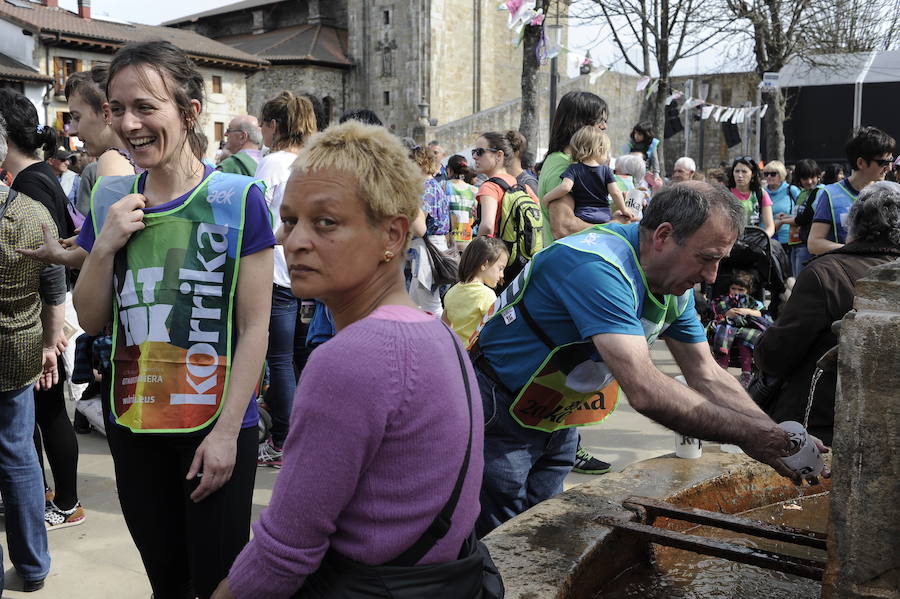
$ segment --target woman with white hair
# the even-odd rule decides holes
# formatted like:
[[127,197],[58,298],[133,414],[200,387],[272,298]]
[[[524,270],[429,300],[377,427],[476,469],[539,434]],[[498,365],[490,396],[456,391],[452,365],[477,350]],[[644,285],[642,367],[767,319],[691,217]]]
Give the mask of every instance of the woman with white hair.
[[[874,267],[900,258],[900,184],[889,182],[876,182],[865,188],[850,210],[848,244],[813,259],[798,277],[792,293],[776,323],[768,329],[756,346],[755,360],[763,373],[783,379],[779,392],[770,405],[761,407],[777,422],[788,420],[802,421],[809,394],[810,382],[818,359],[838,342],[830,324],[840,319],[852,308],[855,282]],[[809,419],[808,431],[830,446],[832,441],[836,384],[836,371],[823,373],[817,385]]]

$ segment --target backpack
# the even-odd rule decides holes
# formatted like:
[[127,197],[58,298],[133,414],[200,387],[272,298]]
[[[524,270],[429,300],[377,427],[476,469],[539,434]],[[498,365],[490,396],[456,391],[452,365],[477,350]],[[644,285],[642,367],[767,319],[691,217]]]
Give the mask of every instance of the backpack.
[[502,188],[504,195],[500,206],[499,225],[495,236],[505,242],[510,253],[509,263],[524,262],[532,259],[535,254],[543,248],[543,237],[544,221],[541,208],[521,185],[517,184],[511,186],[502,179],[497,177],[487,180]]
[[807,243],[813,220],[814,212],[813,207],[819,188],[813,188],[806,197],[804,203],[798,205],[797,212],[795,216],[795,224],[799,229],[799,236],[803,244]]

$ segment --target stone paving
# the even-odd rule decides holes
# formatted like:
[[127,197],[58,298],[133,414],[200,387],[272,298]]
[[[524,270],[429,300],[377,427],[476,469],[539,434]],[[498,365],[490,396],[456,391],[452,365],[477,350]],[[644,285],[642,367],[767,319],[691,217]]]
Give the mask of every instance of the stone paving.
[[[35,593],[22,593],[22,582],[9,562],[5,533],[2,537],[6,575],[6,589],[2,595],[7,598],[92,599],[148,599],[151,593],[140,559],[126,528],[118,503],[113,476],[113,468],[105,438],[97,432],[79,436],[80,455],[79,468],[79,494],[86,511],[86,521],[81,525],[50,532],[49,536],[52,564],[44,589]],[[614,470],[620,470],[633,462],[671,452],[674,448],[674,434],[637,413],[624,400],[605,423],[582,429],[582,445],[600,458],[613,464]],[[259,467],[254,495],[253,514],[254,521],[269,500],[278,470]],[[679,372],[664,345],[659,342],[652,352],[654,361],[665,374],[675,375]],[[566,489],[595,477],[586,475],[572,474],[566,479]]]

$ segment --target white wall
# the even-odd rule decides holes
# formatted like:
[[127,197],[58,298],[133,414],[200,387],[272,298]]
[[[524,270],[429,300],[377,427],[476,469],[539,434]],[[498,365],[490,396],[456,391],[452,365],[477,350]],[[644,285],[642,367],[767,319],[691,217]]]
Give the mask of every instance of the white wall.
[[31,36],[23,35],[21,28],[7,21],[0,19],[0,53],[4,54],[24,64],[38,68],[38,65],[34,64],[34,52],[35,36]]

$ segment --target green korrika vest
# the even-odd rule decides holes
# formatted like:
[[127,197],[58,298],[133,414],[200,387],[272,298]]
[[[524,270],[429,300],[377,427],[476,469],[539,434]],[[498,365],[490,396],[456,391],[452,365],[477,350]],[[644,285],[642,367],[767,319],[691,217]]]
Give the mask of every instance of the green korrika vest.
[[[517,395],[510,408],[511,415],[524,427],[550,432],[564,428],[589,425],[602,421],[613,411],[618,400],[619,389],[609,369],[602,360],[598,361],[595,347],[591,340],[583,340],[555,347],[527,311],[522,301],[533,266],[539,267],[543,255],[552,250],[552,246],[536,255],[501,295],[485,317],[479,331],[492,321],[491,326],[508,326],[521,317],[533,332],[550,349],[548,354]],[[553,245],[563,245],[578,251],[597,255],[617,269],[631,286],[635,307],[641,302],[640,318],[646,340],[650,345],[686,310],[692,289],[679,296],[666,295],[660,301],[647,288],[646,278],[635,250],[626,238],[602,225],[596,225],[577,234],[559,240]]]
[[[205,428],[219,415],[228,386],[234,343],[233,317],[247,194],[256,182],[246,177],[213,171],[184,202],[169,211],[144,214],[145,229],[135,233],[114,259],[112,378],[110,404],[117,423],[137,433],[190,432]],[[102,177],[96,182],[91,199],[92,224],[98,237],[110,206],[138,189],[138,176]]]

